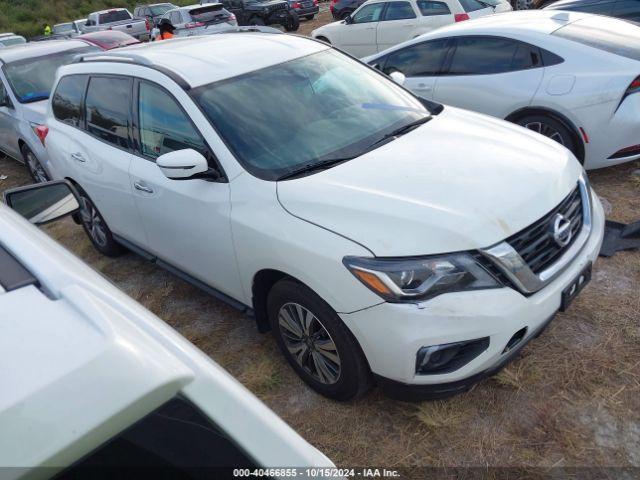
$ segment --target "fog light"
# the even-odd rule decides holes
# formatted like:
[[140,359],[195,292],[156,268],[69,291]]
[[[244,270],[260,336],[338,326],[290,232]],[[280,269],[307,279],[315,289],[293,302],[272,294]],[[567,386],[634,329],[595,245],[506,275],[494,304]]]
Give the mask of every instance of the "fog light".
[[417,352],[416,367],[416,374],[422,375],[451,373],[467,364],[488,348],[490,342],[488,336],[484,338],[433,346],[423,347]]

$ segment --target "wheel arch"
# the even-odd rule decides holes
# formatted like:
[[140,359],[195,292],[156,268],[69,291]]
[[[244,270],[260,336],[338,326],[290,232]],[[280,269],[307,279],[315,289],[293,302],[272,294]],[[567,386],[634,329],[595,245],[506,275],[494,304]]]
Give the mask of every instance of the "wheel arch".
[[550,108],[533,106],[529,106],[517,110],[508,115],[505,120],[515,124],[520,119],[529,115],[538,115],[547,116],[563,124],[569,131],[572,135],[577,149],[576,156],[583,165],[585,158],[585,145],[584,140],[578,129],[573,122],[566,116]]
[[303,284],[305,283],[288,274],[280,270],[272,269],[264,269],[259,271],[254,275],[252,285],[252,303],[255,320],[259,332],[264,333],[270,331],[270,326],[267,311],[267,300],[270,291],[277,282],[284,279],[290,279]]

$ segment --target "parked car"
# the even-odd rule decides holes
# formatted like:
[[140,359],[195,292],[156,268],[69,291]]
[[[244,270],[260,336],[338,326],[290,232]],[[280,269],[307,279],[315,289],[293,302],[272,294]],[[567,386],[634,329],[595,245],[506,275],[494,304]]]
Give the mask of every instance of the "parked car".
[[136,17],[146,18],[154,28],[157,24],[164,14],[170,10],[177,8],[177,6],[171,3],[157,3],[155,4],[138,5],[134,9],[133,15]]
[[312,20],[319,13],[319,9],[318,0],[288,0],[290,8],[291,8],[295,11],[299,18],[304,18],[307,20]]
[[640,22],[640,0],[559,0],[545,7],[545,10],[557,10],[579,12],[597,14],[614,17],[635,22]]
[[38,182],[45,181],[51,178],[49,158],[39,137],[46,112],[47,101],[54,81],[57,67],[70,62],[77,54],[98,50],[83,42],[72,40],[64,40],[38,43],[30,43],[0,50],[0,126],[0,150],[7,155],[25,163],[34,181]]
[[100,31],[79,35],[76,39],[84,41],[92,45],[94,45],[104,50],[110,50],[138,44],[140,44],[140,41],[130,35],[120,31]]
[[[203,5],[196,4],[184,7],[179,7],[168,11],[161,17],[168,19],[175,28],[174,35],[182,37],[211,34],[225,29],[231,26],[238,26],[235,15],[226,10],[221,3],[210,3]],[[152,38],[155,38],[160,31],[152,33]]]
[[[238,24],[242,26],[251,25],[257,26],[272,25],[282,25],[286,31],[297,31],[299,27],[299,18],[296,12],[289,4],[287,0],[222,0],[222,3],[225,8],[236,16]],[[200,0],[200,4],[203,5],[210,3],[208,0]]]
[[405,86],[417,94],[432,100],[480,112],[508,120],[552,138],[572,151],[587,169],[600,168],[640,158],[640,128],[637,120],[640,115],[640,31],[636,25],[615,19],[585,14],[545,11],[530,11],[497,16],[441,29],[364,60],[386,72],[399,71],[406,76]]
[[347,16],[344,20],[328,24],[316,29],[311,33],[312,37],[333,45],[357,57],[367,56],[446,25],[487,15],[511,10],[511,6],[505,1],[495,6],[480,0],[369,0],[351,15]]
[[26,39],[22,36],[11,33],[4,33],[0,35],[0,48],[23,44],[26,43]]
[[363,4],[367,0],[330,0],[329,8],[332,15],[335,20],[343,20],[350,15]]
[[149,45],[91,56],[60,69],[47,119],[46,147],[55,164],[56,178],[71,179],[81,195],[83,225],[98,252],[117,256],[126,247],[252,316],[262,331],[271,329],[287,361],[312,388],[332,398],[344,400],[364,393],[374,381],[399,396],[436,397],[460,392],[503,366],[583,289],[599,251],[604,229],[603,210],[575,156],[556,142],[505,121],[419,99],[378,71],[321,42],[297,36],[246,33],[215,35]]
[[[0,310],[3,314],[0,341],[0,363],[12,366],[1,370],[0,377],[3,387],[0,399],[0,467],[4,469],[3,479],[56,477],[62,479],[93,478],[235,478],[234,469],[301,467],[334,467],[328,458],[308,443],[217,364],[171,328],[47,236],[0,202]],[[47,183],[6,192],[6,199],[15,210],[40,225],[78,210],[78,202],[67,183]]]
[[81,20],[77,20],[72,22],[68,22],[54,25],[53,28],[53,35],[63,36],[68,38],[72,38],[82,34],[82,26],[86,23],[86,19]]
[[104,10],[92,13],[88,15],[86,23],[82,27],[82,33],[91,33],[97,31],[111,30],[122,31],[142,41],[149,39],[150,33],[152,27],[151,23],[144,18],[134,18],[126,8],[116,8],[114,9]]

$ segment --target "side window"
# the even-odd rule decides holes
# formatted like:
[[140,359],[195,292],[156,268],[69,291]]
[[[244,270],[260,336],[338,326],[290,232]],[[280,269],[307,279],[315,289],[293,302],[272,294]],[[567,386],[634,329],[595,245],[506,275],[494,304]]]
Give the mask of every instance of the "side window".
[[356,24],[376,22],[380,21],[380,19],[385,3],[374,3],[376,4],[367,5],[363,7],[354,14],[353,19],[353,23]]
[[487,4],[482,3],[476,0],[459,0],[465,12],[471,12],[487,8]]
[[640,0],[618,0],[615,4],[613,11],[613,16],[629,20],[640,21]]
[[511,39],[492,37],[458,37],[457,44],[447,73],[450,75],[469,75],[492,74],[504,73],[512,70],[512,63],[518,49],[520,43]]
[[87,131],[101,140],[121,148],[129,148],[129,122],[131,99],[131,79],[107,77],[94,77],[90,79],[85,102],[85,114]]
[[447,4],[443,2],[426,0],[418,0],[417,5],[420,11],[423,16],[430,16],[445,15],[452,14]]
[[204,141],[191,122],[172,96],[160,87],[146,82],[140,82],[139,87],[139,122],[140,150],[143,155],[154,158],[169,152],[191,148],[199,152],[207,158],[207,148]]
[[440,39],[416,44],[390,54],[384,68],[384,72],[388,74],[396,70],[401,72],[408,77],[437,75],[440,71],[446,54],[448,49],[448,39]]
[[538,48],[524,43],[519,43],[513,58],[511,67],[511,71],[523,70],[536,67],[541,66],[541,60],[539,50]]
[[180,12],[178,11],[173,11],[175,12],[171,12],[170,19],[170,20],[173,25],[177,25],[183,22],[181,22]]
[[63,123],[76,127],[80,126],[82,115],[82,102],[86,88],[87,78],[85,75],[70,75],[61,79],[52,98],[52,110],[56,119]]
[[60,474],[58,480],[72,480],[89,476],[94,472],[100,477],[100,472],[114,472],[114,478],[143,478],[147,472],[158,472],[160,478],[209,478],[232,479],[234,469],[257,468],[255,462],[237,446],[233,438],[223,431],[191,403],[180,398],[175,398],[93,451],[79,462]]
[[413,8],[409,2],[389,2],[384,17],[383,21],[403,20],[417,18]]

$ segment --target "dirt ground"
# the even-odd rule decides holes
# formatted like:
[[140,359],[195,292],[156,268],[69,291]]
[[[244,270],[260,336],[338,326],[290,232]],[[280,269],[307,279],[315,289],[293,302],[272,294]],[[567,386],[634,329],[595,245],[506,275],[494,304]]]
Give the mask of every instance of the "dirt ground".
[[[532,467],[615,466],[640,466],[640,252],[624,252],[596,263],[592,282],[564,314],[559,314],[542,336],[524,349],[522,356],[496,377],[483,381],[468,393],[443,401],[413,404],[389,400],[376,389],[359,402],[337,403],[321,397],[305,386],[283,359],[270,335],[258,334],[254,321],[131,253],[113,260],[96,253],[81,228],[68,219],[44,228],[52,236],[180,332],[235,376],[311,443],[324,452],[339,466],[375,466],[396,467],[425,466]],[[626,223],[640,219],[640,161],[591,173],[590,178],[597,193],[603,198],[608,218]],[[0,158],[0,190],[31,183],[25,168],[12,159]],[[301,23],[300,33],[307,33],[330,19],[326,10],[315,21]]]

